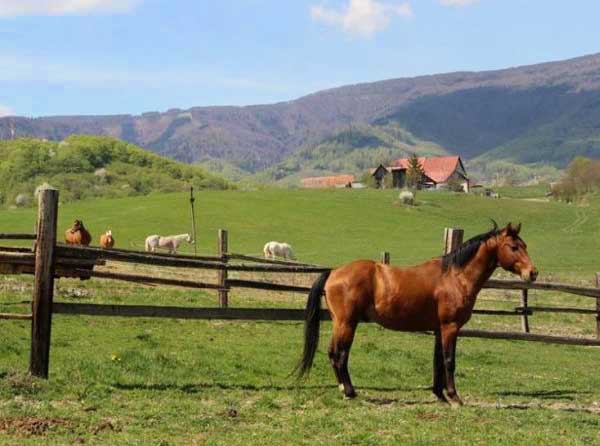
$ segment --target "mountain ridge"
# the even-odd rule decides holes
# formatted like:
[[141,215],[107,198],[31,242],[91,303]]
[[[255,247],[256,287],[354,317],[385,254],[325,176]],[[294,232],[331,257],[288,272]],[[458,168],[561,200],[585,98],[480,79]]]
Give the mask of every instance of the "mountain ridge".
[[[421,140],[429,141],[467,158],[477,158],[490,152],[495,159],[507,158],[519,162],[543,162],[548,151],[542,148],[553,144],[563,152],[550,157],[549,162],[561,166],[579,152],[573,145],[580,135],[585,135],[585,153],[600,156],[600,146],[595,135],[600,134],[595,117],[600,115],[600,53],[570,59],[485,71],[458,71],[441,74],[396,78],[336,87],[309,94],[296,99],[269,104],[238,106],[213,106],[170,109],[165,112],[148,112],[140,114],[57,116],[35,118],[13,117],[0,118],[0,139],[25,136],[59,140],[76,133],[104,135],[120,138],[174,159],[190,163],[214,160],[225,160],[248,172],[261,171],[284,160],[298,151],[318,145],[350,125],[399,125]],[[540,157],[518,155],[519,138],[537,134],[532,152],[540,151]],[[595,118],[584,128],[573,125],[570,119],[580,119],[588,109]],[[561,135],[562,141],[556,141],[556,135]]]

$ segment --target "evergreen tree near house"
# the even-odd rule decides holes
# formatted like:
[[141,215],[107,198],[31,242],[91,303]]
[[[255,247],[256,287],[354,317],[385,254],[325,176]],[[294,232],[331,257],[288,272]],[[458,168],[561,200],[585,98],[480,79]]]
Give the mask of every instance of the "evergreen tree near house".
[[422,167],[416,154],[413,153],[408,160],[408,167],[406,173],[406,184],[408,188],[415,189],[419,188],[421,180],[424,174],[423,166]]

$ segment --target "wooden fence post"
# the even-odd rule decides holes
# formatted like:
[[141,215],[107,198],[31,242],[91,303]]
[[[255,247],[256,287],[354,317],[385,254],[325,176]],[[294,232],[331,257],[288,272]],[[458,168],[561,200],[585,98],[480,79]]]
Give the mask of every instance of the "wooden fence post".
[[37,238],[35,249],[35,276],[32,306],[32,331],[29,372],[32,375],[44,378],[48,378],[51,328],[52,310],[54,283],[54,251],[56,244],[58,200],[58,189],[44,189],[39,192],[38,201],[38,215],[36,232]]
[[[223,308],[228,307],[228,291],[226,290],[228,274],[227,270],[218,270],[218,284],[223,288],[218,291],[219,301],[219,306]],[[227,230],[223,229],[219,229],[218,234],[218,254],[221,258],[221,262],[227,263],[228,261],[227,252],[228,254],[228,234]]]
[[521,304],[522,310],[521,321],[522,331],[526,333],[530,332],[528,317],[529,310],[528,309],[528,290],[523,288],[521,295]]
[[383,251],[381,257],[381,263],[388,265],[390,264],[390,253],[386,251]]
[[464,230],[455,228],[445,228],[444,235],[444,254],[447,254],[451,252],[455,249],[462,243],[464,234]]
[[[600,339],[600,298],[596,298],[596,322],[597,338]],[[599,272],[597,273],[596,274],[596,284],[600,289],[600,272]]]

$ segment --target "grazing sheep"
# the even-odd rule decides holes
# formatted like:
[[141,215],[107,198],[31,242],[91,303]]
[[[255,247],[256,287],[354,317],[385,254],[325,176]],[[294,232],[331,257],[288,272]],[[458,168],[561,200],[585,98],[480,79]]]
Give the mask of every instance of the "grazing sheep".
[[194,242],[191,236],[188,233],[184,234],[169,236],[152,235],[147,237],[145,241],[145,250],[149,252],[155,252],[156,248],[165,249],[171,254],[176,254],[178,246],[184,241],[190,243]]
[[277,256],[286,259],[296,260],[292,248],[289,244],[272,241],[264,245],[263,251],[265,258],[269,259],[269,258],[273,259]]
[[414,205],[414,196],[413,192],[407,190],[403,190],[399,195],[399,199],[402,204],[409,205]]

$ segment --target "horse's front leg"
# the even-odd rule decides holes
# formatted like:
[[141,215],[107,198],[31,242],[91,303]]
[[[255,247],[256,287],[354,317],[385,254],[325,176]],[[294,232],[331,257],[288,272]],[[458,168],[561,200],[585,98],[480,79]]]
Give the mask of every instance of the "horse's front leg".
[[441,339],[446,380],[447,401],[453,406],[457,406],[462,405],[462,402],[456,391],[454,379],[456,345],[459,328],[455,322],[441,325]]

